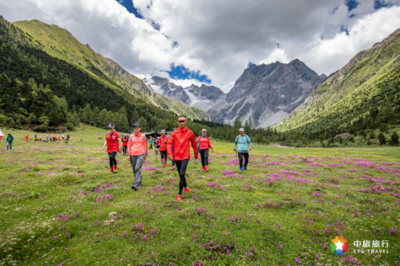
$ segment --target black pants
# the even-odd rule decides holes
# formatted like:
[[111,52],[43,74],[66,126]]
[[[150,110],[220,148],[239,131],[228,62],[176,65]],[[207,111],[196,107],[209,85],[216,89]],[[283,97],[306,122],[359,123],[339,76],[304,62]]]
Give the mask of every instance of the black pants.
[[203,166],[208,165],[208,159],[209,149],[203,149],[205,150],[200,150],[201,160],[202,166],[205,167]]
[[160,151],[161,157],[161,159],[165,159],[166,162],[167,158],[167,151]]
[[184,159],[186,160],[179,161],[175,161],[176,163],[177,168],[179,176],[180,176],[179,191],[178,195],[182,195],[182,191],[184,187],[186,188],[187,186],[185,174],[187,166],[188,166],[189,160],[190,159]]
[[111,152],[113,153],[108,153],[109,159],[109,163],[111,168],[113,168],[114,165],[117,165],[116,156],[117,152]]
[[240,153],[239,151],[238,155],[239,159],[240,167],[243,167],[243,157],[244,155],[245,163],[247,166],[248,164],[249,159],[248,161],[249,156],[248,153]]
[[127,146],[123,146],[123,154],[125,155],[127,151]]
[[153,149],[152,144],[150,144],[149,150],[152,149]]

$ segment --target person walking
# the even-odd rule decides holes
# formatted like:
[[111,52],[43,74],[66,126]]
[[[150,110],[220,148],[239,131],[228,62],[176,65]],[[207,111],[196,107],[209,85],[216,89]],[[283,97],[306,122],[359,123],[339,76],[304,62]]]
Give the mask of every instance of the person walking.
[[168,138],[164,129],[162,130],[161,131],[161,135],[158,139],[156,143],[156,145],[159,145],[159,148],[161,157],[161,161],[162,165],[161,167],[165,167],[167,164],[167,146]]
[[[240,169],[241,171],[246,170],[247,170],[249,156],[248,151],[248,145],[249,147],[250,152],[252,148],[251,140],[248,136],[244,134],[244,129],[240,127],[239,132],[240,134],[236,137],[235,142],[235,152],[237,149],[239,159]],[[243,165],[243,158],[244,156],[245,161]]]
[[[183,187],[184,189],[184,193],[188,193],[190,190],[187,185],[185,173],[190,159],[190,145],[193,147],[195,159],[198,159],[198,153],[196,143],[196,139],[194,133],[186,127],[186,117],[182,116],[178,118],[179,128],[172,132],[167,144],[167,153],[170,160],[175,160],[176,166],[180,177],[179,190],[178,194],[176,198],[179,203],[182,199],[181,198]],[[174,151],[171,149],[174,145]]]
[[28,140],[29,136],[27,133],[25,136],[25,140],[28,141],[29,141],[29,138]]
[[129,138],[125,133],[123,138],[122,139],[123,153],[124,157],[127,153],[127,146]]
[[114,124],[110,123],[108,126],[109,131],[106,135],[106,139],[104,144],[103,147],[104,150],[107,144],[107,148],[106,150],[108,154],[109,158],[110,169],[110,173],[117,173],[117,165],[116,156],[117,152],[121,152],[119,145],[120,139],[119,133],[114,129]]
[[212,148],[210,140],[208,136],[207,135],[207,130],[205,129],[202,130],[202,134],[198,139],[198,150],[201,156],[202,170],[204,171],[208,171],[208,161],[209,147],[214,152],[213,148]]
[[65,138],[65,135],[63,133],[62,135],[62,139],[64,142]]
[[149,142],[150,145],[149,150],[152,150],[153,149],[152,144],[153,146],[153,139],[151,136]]
[[9,133],[8,132],[6,140],[7,146],[7,150],[11,150],[12,148],[12,143],[14,139],[14,137]]
[[141,131],[141,124],[136,122],[133,127],[134,127],[134,132],[129,138],[127,145],[127,158],[131,163],[135,179],[135,181],[132,186],[132,189],[137,190],[142,184],[142,176],[141,172],[143,163],[147,158],[148,153],[147,146],[147,139],[145,135]]

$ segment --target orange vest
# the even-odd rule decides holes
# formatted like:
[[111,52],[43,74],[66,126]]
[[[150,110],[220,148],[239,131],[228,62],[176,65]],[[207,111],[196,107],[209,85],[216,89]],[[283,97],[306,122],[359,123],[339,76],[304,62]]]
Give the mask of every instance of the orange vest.
[[141,133],[138,135],[132,134],[129,139],[128,144],[127,150],[129,155],[134,156],[140,155],[143,154],[147,154],[147,140],[145,135]]

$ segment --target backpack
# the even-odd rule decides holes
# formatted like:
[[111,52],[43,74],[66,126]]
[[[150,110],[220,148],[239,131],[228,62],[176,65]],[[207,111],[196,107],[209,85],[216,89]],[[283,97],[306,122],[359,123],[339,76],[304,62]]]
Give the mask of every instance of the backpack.
[[[245,133],[244,136],[246,136],[246,140],[248,143],[248,138],[249,138]],[[235,143],[237,139],[238,141],[238,138],[242,135],[238,135],[235,140]]]

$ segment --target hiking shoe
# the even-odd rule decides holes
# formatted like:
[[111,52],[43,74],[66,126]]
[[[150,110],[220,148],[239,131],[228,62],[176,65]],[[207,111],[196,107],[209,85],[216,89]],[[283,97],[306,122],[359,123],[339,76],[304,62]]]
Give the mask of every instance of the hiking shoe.
[[176,199],[179,203],[180,202],[182,201],[181,196],[182,195],[177,195]]
[[140,187],[142,185],[142,181],[140,181],[139,184]]
[[205,167],[205,171],[208,171],[208,165],[205,165],[204,169]]
[[164,164],[163,163],[161,167],[164,168]]
[[247,170],[247,164],[244,164],[244,170]]
[[174,166],[170,169],[173,171],[175,171],[175,167]]
[[113,173],[113,168],[111,166],[110,171],[110,173]]
[[203,166],[202,169],[202,171],[205,171],[205,166]]
[[117,165],[114,165],[114,170],[117,171]]
[[133,184],[131,188],[135,190],[135,191],[139,189],[138,188],[136,184]]
[[189,193],[190,191],[191,190],[187,187],[185,188],[184,189],[184,193]]
[[243,167],[240,167],[240,171],[244,171]]

